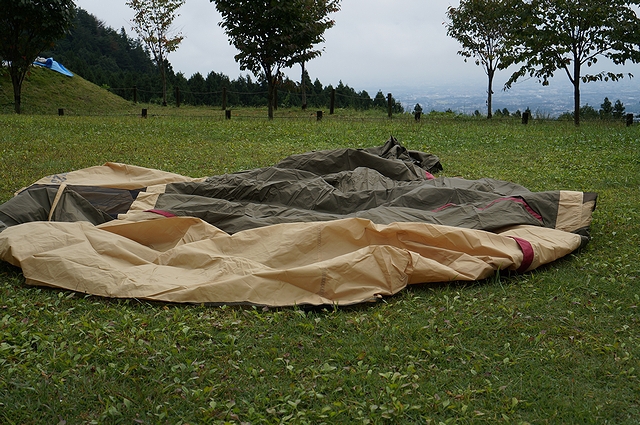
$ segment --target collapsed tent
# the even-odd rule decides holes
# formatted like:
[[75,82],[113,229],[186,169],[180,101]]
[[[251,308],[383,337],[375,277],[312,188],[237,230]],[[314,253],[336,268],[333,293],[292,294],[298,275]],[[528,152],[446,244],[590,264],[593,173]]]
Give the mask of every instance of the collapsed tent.
[[99,296],[196,303],[245,303],[274,306],[338,304],[347,305],[397,293],[408,284],[483,279],[500,270],[527,271],[557,259],[579,248],[585,241],[597,195],[571,191],[532,192],[516,184],[490,179],[470,180],[432,176],[442,168],[437,156],[405,149],[392,137],[385,145],[368,149],[339,149],[294,155],[270,167],[198,179],[150,169],[115,163],[42,178],[0,207],[0,258],[22,268],[27,284],[57,287]]

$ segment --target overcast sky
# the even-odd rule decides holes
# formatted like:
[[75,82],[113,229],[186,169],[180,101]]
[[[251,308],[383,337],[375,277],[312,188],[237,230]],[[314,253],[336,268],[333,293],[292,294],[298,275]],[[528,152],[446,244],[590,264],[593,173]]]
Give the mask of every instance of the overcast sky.
[[[446,34],[445,22],[447,7],[459,5],[459,0],[342,0],[341,10],[333,15],[335,26],[326,32],[323,55],[306,64],[312,80],[319,79],[323,85],[337,85],[340,80],[357,91],[366,90],[373,96],[378,90],[386,92],[397,87],[421,88],[476,84],[483,88],[487,78],[482,69],[471,61],[467,63],[457,53],[460,45]],[[187,0],[178,12],[174,27],[185,36],[177,51],[170,54],[168,58],[175,72],[182,72],[187,78],[199,71],[205,78],[210,71],[220,72],[234,79],[249,72],[241,72],[233,57],[237,52],[219,26],[220,17],[210,0]],[[125,5],[125,0],[76,0],[76,4],[116,30],[124,27],[131,37],[136,37],[131,30],[132,10]],[[637,77],[623,84],[632,86],[634,90],[640,85],[640,66],[632,65],[623,70],[618,67],[604,70],[632,72]],[[497,74],[495,85],[499,88],[510,75],[504,71]],[[284,71],[292,78],[299,79],[300,66]],[[569,83],[565,75],[558,75],[564,85]]]
[[[457,78],[486,79],[481,69],[469,63],[465,64],[462,58],[456,55],[458,44],[447,36],[444,25],[446,9],[451,5],[457,6],[460,0],[343,0],[341,10],[333,15],[336,25],[325,33],[326,42],[322,46],[324,50],[322,56],[308,63],[307,68],[313,81],[317,77],[325,85],[336,84],[341,80],[357,90],[375,91],[396,86],[418,86],[451,81]],[[169,60],[176,72],[181,71],[188,78],[198,71],[205,76],[211,71],[221,72],[234,79],[242,73],[234,59],[237,50],[229,44],[228,39],[219,26],[220,17],[210,0],[188,0],[179,10],[180,16],[175,19],[175,29],[186,37],[177,50],[169,55]],[[76,4],[115,29],[125,28],[131,36],[136,36],[131,31],[131,20],[133,13],[125,4],[125,0],[76,0]],[[286,73],[298,80],[301,68],[295,67]]]

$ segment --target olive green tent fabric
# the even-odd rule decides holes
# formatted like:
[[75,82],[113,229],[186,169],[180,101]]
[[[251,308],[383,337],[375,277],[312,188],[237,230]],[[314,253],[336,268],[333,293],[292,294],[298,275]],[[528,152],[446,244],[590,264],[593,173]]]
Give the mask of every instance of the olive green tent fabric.
[[431,176],[442,168],[436,156],[405,149],[392,138],[382,146],[368,149],[342,149],[294,155],[273,166],[206,178],[194,178],[129,165],[113,163],[43,178],[0,207],[0,258],[22,268],[27,282],[108,297],[127,297],[174,302],[207,303],[247,303],[273,306],[337,304],[352,304],[395,293],[410,284],[487,278],[498,270],[528,271],[568,254],[586,242],[596,194],[570,191],[532,192],[517,184],[491,179],[470,180]]

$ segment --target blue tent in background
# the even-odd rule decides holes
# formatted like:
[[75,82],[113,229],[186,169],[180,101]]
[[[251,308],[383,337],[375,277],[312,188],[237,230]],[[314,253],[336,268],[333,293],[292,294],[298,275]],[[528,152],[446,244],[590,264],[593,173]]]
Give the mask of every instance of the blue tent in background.
[[45,58],[37,58],[33,65],[45,67],[62,74],[71,77],[75,76],[61,64],[57,62],[51,58],[43,59]]

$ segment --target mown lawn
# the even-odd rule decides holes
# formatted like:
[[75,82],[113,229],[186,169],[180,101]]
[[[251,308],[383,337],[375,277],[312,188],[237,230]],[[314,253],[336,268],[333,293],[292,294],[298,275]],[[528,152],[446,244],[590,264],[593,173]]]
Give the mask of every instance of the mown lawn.
[[497,277],[473,284],[449,283],[413,287],[378,303],[338,309],[264,309],[259,307],[171,305],[134,300],[112,300],[25,286],[20,270],[0,264],[0,422],[10,424],[144,423],[151,424],[250,423],[637,423],[640,419],[640,313],[640,126],[625,127],[622,123],[586,123],[577,129],[571,123],[500,121],[426,117],[418,124],[409,116],[390,119],[341,112],[317,122],[312,115],[281,113],[275,121],[265,120],[266,111],[239,113],[227,122],[219,112],[208,114],[103,117],[0,116],[0,201],[42,176],[114,161],[156,168],[197,177],[269,165],[293,153],[340,147],[366,147],[382,144],[391,134],[407,147],[439,155],[447,176],[490,177],[517,182],[535,191],[562,189],[599,192],[599,199],[592,226],[593,239],[582,251],[530,273]]

